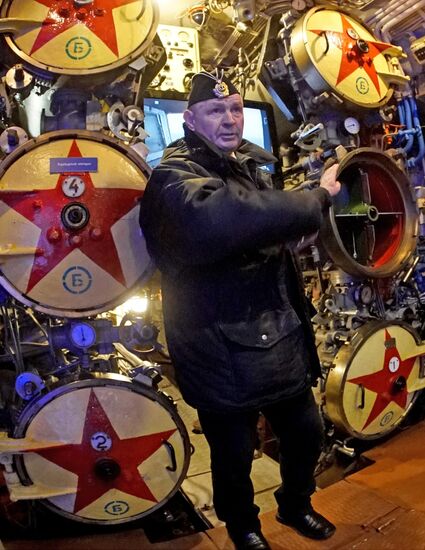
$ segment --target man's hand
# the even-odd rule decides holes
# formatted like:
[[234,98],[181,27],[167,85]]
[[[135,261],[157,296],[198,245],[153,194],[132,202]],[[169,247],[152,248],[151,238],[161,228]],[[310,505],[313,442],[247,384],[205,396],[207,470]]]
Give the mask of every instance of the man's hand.
[[338,168],[338,164],[334,164],[329,168],[324,171],[321,177],[320,182],[320,187],[327,189],[331,196],[335,196],[339,192],[341,188],[341,184],[336,178]]

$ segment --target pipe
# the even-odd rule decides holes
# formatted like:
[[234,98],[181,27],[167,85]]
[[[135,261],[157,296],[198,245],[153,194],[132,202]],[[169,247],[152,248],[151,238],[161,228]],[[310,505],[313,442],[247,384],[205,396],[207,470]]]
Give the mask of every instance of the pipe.
[[[403,98],[403,104],[405,112],[406,120],[406,130],[413,130],[412,114],[408,98]],[[412,149],[414,141],[414,135],[409,133],[407,136],[406,145],[402,149],[403,152],[407,154]]]
[[383,33],[382,29],[387,25],[391,27],[393,22],[396,20],[398,21],[398,15],[401,14],[405,15],[407,10],[413,8],[417,10],[424,0],[420,0],[418,6],[418,0],[408,0],[402,4],[398,4],[398,6],[392,10],[388,11],[379,21],[374,28],[374,32],[382,37]]
[[382,39],[382,29],[387,23],[392,21],[395,16],[397,16],[407,9],[411,8],[412,6],[416,6],[419,0],[407,0],[407,4],[399,4],[399,3],[395,6],[393,10],[389,10],[377,23],[374,29],[375,33],[379,35]]
[[381,8],[376,12],[368,18],[365,19],[365,23],[370,26],[373,27],[376,22],[377,21],[381,19],[381,17],[385,17],[390,10],[390,8],[393,2],[391,1],[383,8]]
[[398,100],[397,103],[397,108],[399,120],[401,126],[405,127],[405,112],[402,100]]
[[425,154],[425,143],[423,134],[418,114],[416,101],[413,97],[409,96],[407,99],[410,106],[413,121],[413,125],[415,129],[418,142],[418,152],[416,157],[408,159],[408,166],[414,167],[424,158]]
[[403,126],[405,126],[405,112],[402,100],[400,100],[397,102],[397,106],[400,124]]
[[[396,25],[401,21],[403,21],[408,16],[412,13],[416,12],[421,7],[425,5],[425,1],[416,2],[416,3],[407,9],[405,5],[398,6],[403,9],[402,13],[394,18],[394,13],[388,22],[382,26],[380,32],[383,40],[389,42],[390,42],[391,38],[388,30],[392,28]],[[399,10],[397,10],[398,15]]]

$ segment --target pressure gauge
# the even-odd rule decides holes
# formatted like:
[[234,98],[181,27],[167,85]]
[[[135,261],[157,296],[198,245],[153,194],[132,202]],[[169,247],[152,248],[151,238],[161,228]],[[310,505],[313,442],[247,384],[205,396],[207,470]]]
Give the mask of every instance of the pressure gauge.
[[355,294],[355,298],[356,302],[361,304],[364,305],[370,305],[374,298],[374,291],[372,287],[368,284],[362,284],[356,289]]
[[355,135],[359,133],[360,129],[360,124],[358,120],[356,118],[352,117],[347,117],[344,121],[344,128],[346,132],[352,135]]
[[300,11],[304,10],[306,8],[306,4],[305,0],[292,0],[291,5],[295,10]]
[[83,322],[79,322],[72,325],[70,332],[70,338],[73,345],[80,348],[88,348],[92,346],[96,341],[96,332],[93,326],[87,323]]

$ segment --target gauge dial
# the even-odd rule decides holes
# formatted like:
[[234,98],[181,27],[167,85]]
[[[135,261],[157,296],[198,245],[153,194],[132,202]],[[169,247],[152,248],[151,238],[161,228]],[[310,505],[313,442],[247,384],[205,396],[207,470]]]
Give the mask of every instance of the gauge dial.
[[292,0],[291,5],[295,10],[300,11],[304,10],[306,8],[306,4],[305,0]]
[[354,135],[358,134],[360,130],[360,124],[358,120],[356,118],[352,117],[347,117],[344,121],[344,129],[345,129],[347,133]]
[[96,332],[93,326],[87,323],[79,322],[72,325],[70,332],[70,338],[74,346],[81,348],[88,348],[92,346],[96,341]]
[[373,289],[370,285],[366,284],[362,285],[356,289],[356,301],[364,305],[368,305],[373,301],[374,297],[374,293]]

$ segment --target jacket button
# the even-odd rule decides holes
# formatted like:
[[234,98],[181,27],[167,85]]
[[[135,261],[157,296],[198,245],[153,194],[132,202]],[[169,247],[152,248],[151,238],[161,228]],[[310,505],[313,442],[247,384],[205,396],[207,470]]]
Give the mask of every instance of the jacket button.
[[265,341],[267,340],[268,336],[266,334],[262,334],[261,337],[262,340]]

